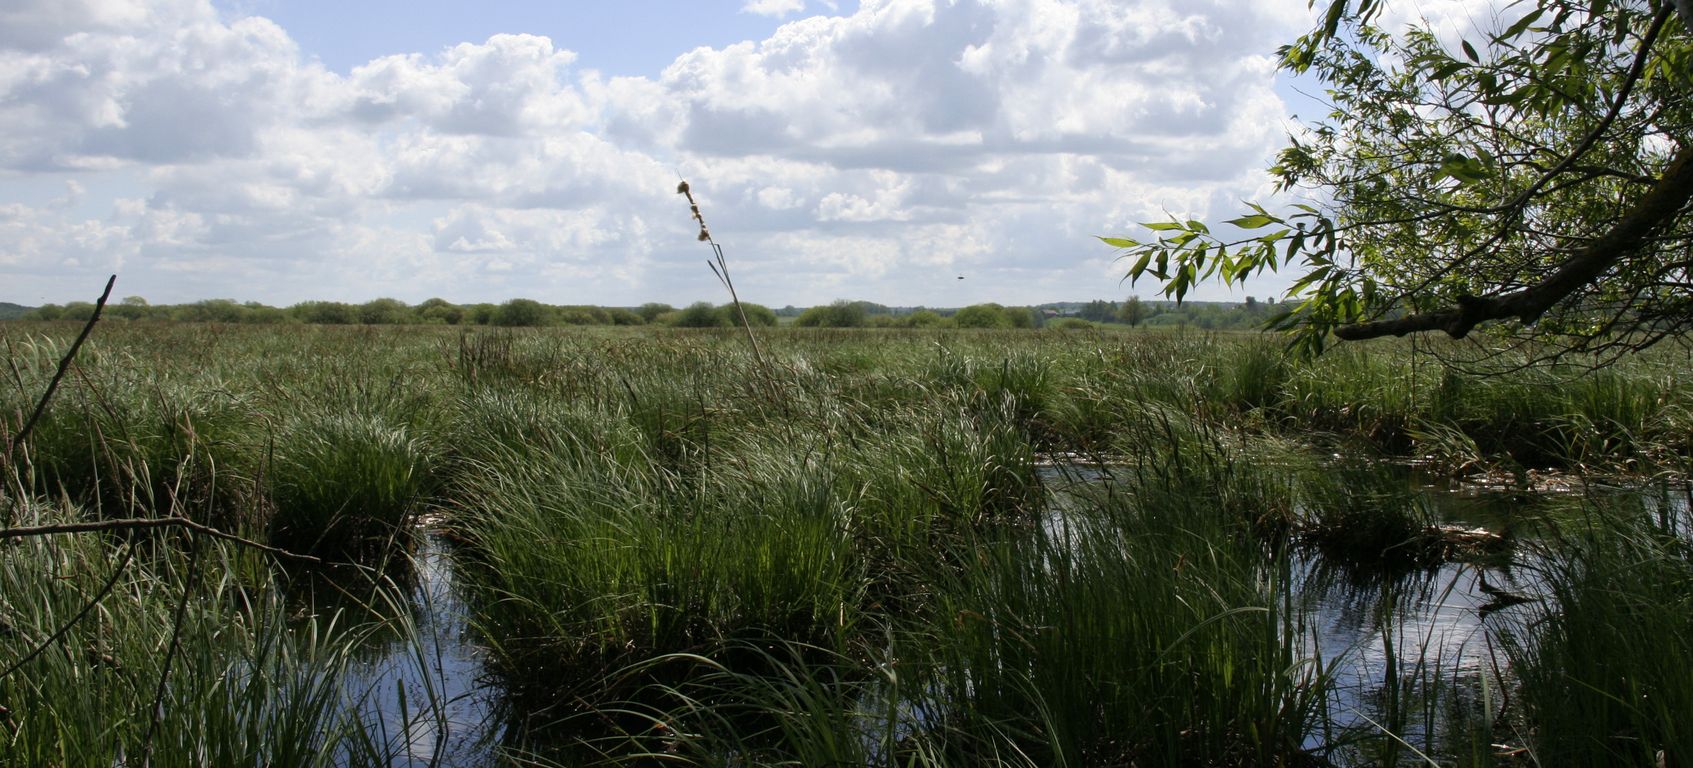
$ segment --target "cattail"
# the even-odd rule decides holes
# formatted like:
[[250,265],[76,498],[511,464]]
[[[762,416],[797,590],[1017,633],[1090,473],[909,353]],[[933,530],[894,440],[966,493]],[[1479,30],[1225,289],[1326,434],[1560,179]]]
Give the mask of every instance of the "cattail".
[[685,180],[678,182],[677,193],[685,196],[689,203],[692,217],[699,223],[700,227],[697,239],[703,242],[711,242],[711,236],[702,215],[700,209],[692,195],[691,190],[687,182]]

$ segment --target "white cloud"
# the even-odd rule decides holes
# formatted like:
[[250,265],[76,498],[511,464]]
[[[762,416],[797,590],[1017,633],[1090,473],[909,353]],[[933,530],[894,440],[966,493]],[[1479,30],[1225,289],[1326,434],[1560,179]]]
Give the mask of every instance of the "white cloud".
[[[263,18],[222,19],[204,0],[29,2],[0,12],[0,173],[41,189],[40,204],[0,208],[0,261],[25,303],[81,296],[89,269],[124,268],[125,293],[172,301],[223,295],[281,303],[313,298],[366,299],[380,295],[493,301],[521,294],[552,301],[609,304],[717,298],[675,181],[688,178],[753,301],[804,304],[849,297],[900,303],[1021,302],[1120,295],[1109,256],[1091,238],[1170,211],[1199,215],[1256,192],[1285,128],[1270,53],[1309,21],[1304,0],[865,0],[851,16],[797,18],[760,41],[682,52],[658,78],[606,77],[541,35],[498,35],[429,54],[396,52],[339,75],[306,58],[284,29]],[[744,10],[779,16],[804,9],[799,0],[754,0]],[[121,176],[139,188],[115,197],[108,180]]]

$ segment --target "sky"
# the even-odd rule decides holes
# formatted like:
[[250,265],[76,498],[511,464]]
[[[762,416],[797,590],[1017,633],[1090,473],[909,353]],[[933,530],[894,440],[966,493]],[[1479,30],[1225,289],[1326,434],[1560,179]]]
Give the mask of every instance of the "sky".
[[[1122,283],[1124,264],[1098,239],[1168,215],[1217,219],[1271,193],[1265,169],[1306,105],[1275,71],[1273,51],[1312,25],[1307,0],[660,0],[443,2],[424,0],[6,0],[0,17],[0,300],[29,305],[93,299],[109,273],[119,275],[115,294],[171,304],[219,297],[284,306],[304,300],[443,299],[461,303],[530,298],[558,305],[725,302],[676,184],[688,180],[745,300],[777,306],[859,299],[894,305],[1028,304],[1157,294],[1155,285]],[[1225,301],[1278,296],[1291,279],[1277,275],[1234,290],[1207,284],[1190,298]]]

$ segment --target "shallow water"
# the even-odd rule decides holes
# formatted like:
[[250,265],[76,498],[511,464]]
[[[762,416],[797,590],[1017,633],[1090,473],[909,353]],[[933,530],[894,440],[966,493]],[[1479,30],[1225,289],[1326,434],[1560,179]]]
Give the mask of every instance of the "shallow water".
[[[1453,701],[1428,699],[1425,695],[1471,697],[1484,685],[1503,685],[1510,675],[1492,633],[1519,624],[1539,609],[1536,601],[1489,611],[1493,598],[1482,590],[1482,577],[1492,587],[1533,598],[1543,594],[1530,549],[1518,548],[1505,566],[1451,562],[1395,572],[1337,567],[1311,552],[1295,558],[1293,587],[1303,600],[1309,651],[1332,669],[1336,684],[1329,715],[1333,729],[1367,733],[1386,726],[1419,748],[1434,748]],[[445,540],[427,533],[415,558],[416,577],[411,590],[413,636],[388,638],[357,664],[349,679],[349,691],[366,691],[366,706],[397,766],[471,767],[494,764],[504,728],[499,714],[502,692],[484,681],[484,651],[469,626],[470,607],[455,587],[452,558]],[[1404,476],[1445,523],[1500,531],[1523,530],[1517,524],[1581,505],[1579,496],[1483,491],[1409,473]],[[1059,542],[1074,536],[1065,519],[1066,489],[1110,483],[1109,467],[1042,467],[1041,477],[1053,494],[1052,513],[1042,518],[1045,532]],[[1629,495],[1682,531],[1693,530],[1687,494],[1610,488],[1603,493]],[[1314,734],[1312,747],[1317,747],[1333,734]],[[910,720],[921,727],[923,712],[913,712]]]
[[486,652],[476,641],[469,625],[469,609],[456,587],[452,561],[445,539],[427,532],[414,558],[416,573],[411,598],[411,636],[389,637],[356,665],[349,675],[348,691],[366,691],[367,721],[381,728],[382,739],[396,766],[436,766],[440,768],[469,768],[491,764],[500,729],[494,713],[501,691],[484,683],[483,662]]

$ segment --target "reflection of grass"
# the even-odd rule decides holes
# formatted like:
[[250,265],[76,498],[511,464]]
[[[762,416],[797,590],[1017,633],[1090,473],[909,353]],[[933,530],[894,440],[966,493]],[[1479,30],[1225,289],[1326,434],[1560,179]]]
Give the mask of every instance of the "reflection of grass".
[[1440,562],[1448,554],[1436,524],[1440,521],[1426,498],[1413,492],[1396,469],[1375,464],[1359,463],[1339,465],[1330,471],[1307,475],[1304,487],[1305,518],[1300,527],[1301,535],[1328,557],[1356,565],[1398,569]]

